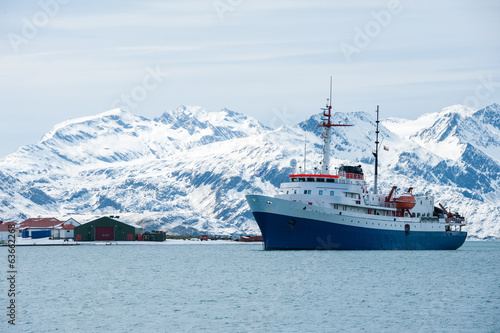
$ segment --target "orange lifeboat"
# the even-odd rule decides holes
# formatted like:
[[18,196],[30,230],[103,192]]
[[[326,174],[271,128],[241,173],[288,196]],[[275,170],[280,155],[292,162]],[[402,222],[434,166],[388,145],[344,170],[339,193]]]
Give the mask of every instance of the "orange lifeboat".
[[407,192],[403,194],[398,197],[392,197],[397,187],[395,186],[391,189],[390,195],[386,197],[386,202],[390,202],[390,203],[394,204],[394,207],[399,210],[407,210],[411,209],[415,206],[416,202],[414,197],[412,193],[411,192],[413,188],[411,187],[409,188]]
[[390,202],[394,203],[396,209],[404,209],[402,210],[408,209],[408,210],[413,208],[416,204],[415,199],[412,193],[408,192],[407,192],[398,197],[393,198]]

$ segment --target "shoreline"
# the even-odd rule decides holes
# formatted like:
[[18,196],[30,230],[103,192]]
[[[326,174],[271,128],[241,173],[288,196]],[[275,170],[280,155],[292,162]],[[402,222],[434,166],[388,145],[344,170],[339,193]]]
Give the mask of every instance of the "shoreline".
[[[198,239],[191,240],[173,239],[169,239],[160,242],[152,241],[90,241],[82,242],[58,240],[51,240],[47,238],[42,238],[33,240],[31,239],[21,239],[17,239],[15,246],[88,246],[120,245],[140,246],[147,245],[153,245],[157,246],[164,245],[214,245],[241,244],[262,244],[262,242],[244,242],[228,240],[212,240],[202,241]],[[4,244],[0,244],[0,247],[9,246],[9,242]]]

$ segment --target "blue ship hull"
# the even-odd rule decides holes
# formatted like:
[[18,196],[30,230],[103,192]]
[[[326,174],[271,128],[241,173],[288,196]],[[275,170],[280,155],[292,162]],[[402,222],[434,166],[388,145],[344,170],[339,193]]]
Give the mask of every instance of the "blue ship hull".
[[455,250],[462,246],[467,236],[466,232],[435,231],[431,232],[417,231],[384,230],[351,226],[299,217],[295,217],[267,212],[252,212],[262,232],[265,249],[270,250]]

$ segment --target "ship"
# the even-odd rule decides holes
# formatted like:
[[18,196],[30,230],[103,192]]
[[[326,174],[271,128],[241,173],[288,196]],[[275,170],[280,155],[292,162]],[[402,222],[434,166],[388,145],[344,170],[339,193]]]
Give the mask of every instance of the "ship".
[[441,204],[435,206],[434,197],[429,194],[414,194],[412,187],[400,192],[397,185],[393,186],[388,194],[379,194],[377,186],[378,175],[379,139],[379,105],[376,110],[375,147],[373,154],[375,158],[374,188],[369,190],[361,165],[341,165],[330,172],[331,131],[333,127],[353,125],[332,123],[332,91],[330,78],[330,97],[322,110],[323,116],[318,126],[323,127],[322,137],[324,142],[321,166],[312,173],[302,172],[290,174],[287,181],[280,184],[279,193],[272,196],[251,194],[246,195],[246,199],[262,234],[264,249],[269,250],[455,250],[462,246],[468,234],[463,229],[466,225],[466,219],[459,214],[450,212]]

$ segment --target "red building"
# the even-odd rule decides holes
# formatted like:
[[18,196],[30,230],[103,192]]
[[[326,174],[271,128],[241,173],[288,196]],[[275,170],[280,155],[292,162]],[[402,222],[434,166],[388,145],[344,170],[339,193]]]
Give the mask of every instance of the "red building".
[[22,236],[22,231],[27,231],[27,235],[25,232],[26,237],[31,237],[32,231],[50,231],[52,236],[55,227],[64,222],[54,218],[30,218],[18,224],[16,227],[19,233],[18,236]]

